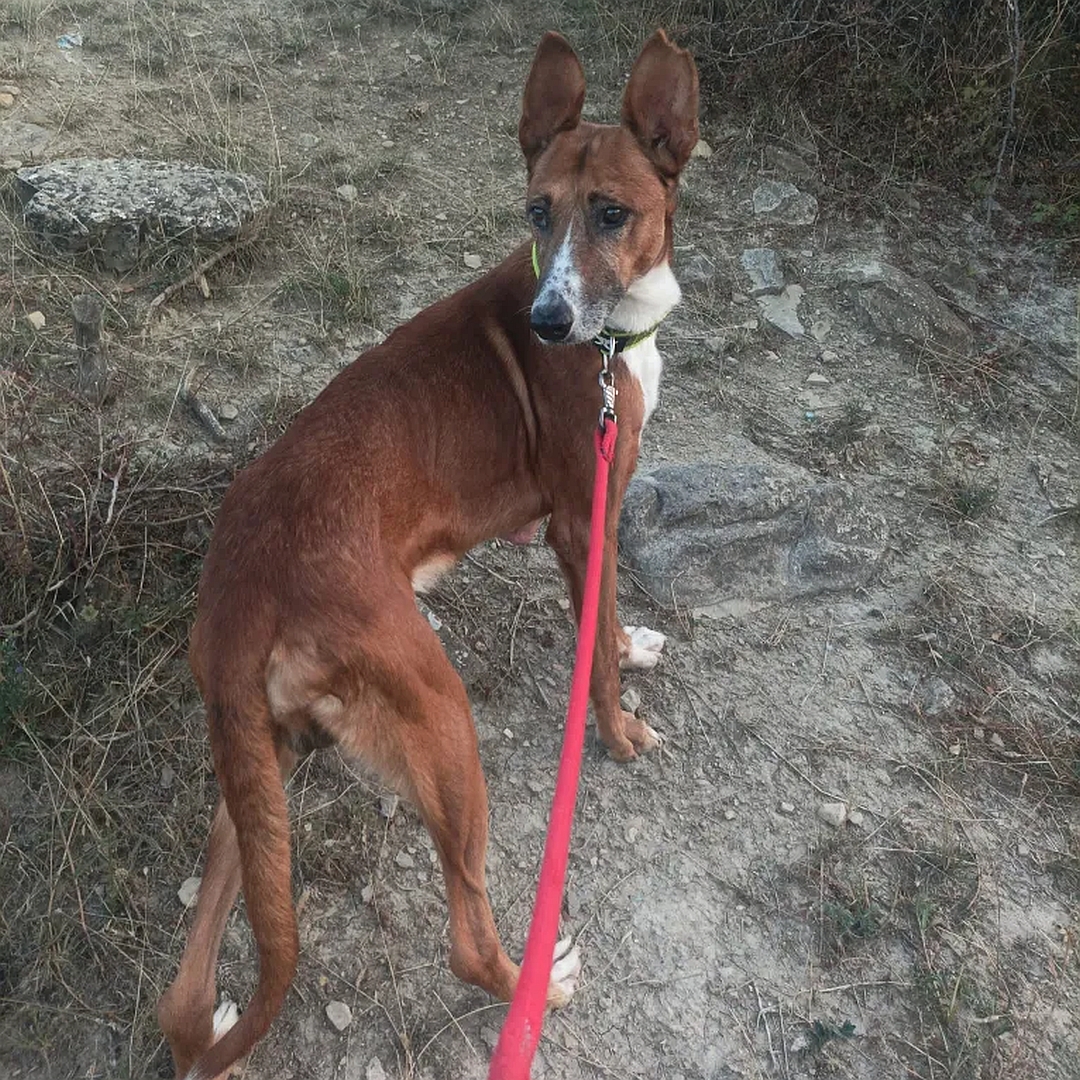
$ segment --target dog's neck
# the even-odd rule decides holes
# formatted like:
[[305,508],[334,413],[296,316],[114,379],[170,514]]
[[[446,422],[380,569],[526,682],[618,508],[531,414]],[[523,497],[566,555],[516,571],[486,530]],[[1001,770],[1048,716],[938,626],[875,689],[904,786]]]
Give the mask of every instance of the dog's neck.
[[664,262],[654,268],[631,284],[621,300],[607,320],[606,326],[615,332],[640,333],[657,326],[678,303],[681,297],[681,290],[668,263]]

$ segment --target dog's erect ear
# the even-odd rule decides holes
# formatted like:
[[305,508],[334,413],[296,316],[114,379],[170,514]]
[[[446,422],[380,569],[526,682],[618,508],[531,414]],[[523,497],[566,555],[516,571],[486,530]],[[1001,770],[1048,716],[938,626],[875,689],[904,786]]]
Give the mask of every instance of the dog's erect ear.
[[585,76],[580,62],[567,40],[555,32],[547,32],[540,42],[525,86],[519,130],[519,141],[530,171],[536,157],[558,133],[575,128],[580,119],[585,93]]
[[645,45],[634,65],[623,99],[622,122],[635,136],[649,158],[664,177],[673,179],[680,173],[698,139],[698,76],[696,66],[690,53],[673,45],[662,30],[657,30]]

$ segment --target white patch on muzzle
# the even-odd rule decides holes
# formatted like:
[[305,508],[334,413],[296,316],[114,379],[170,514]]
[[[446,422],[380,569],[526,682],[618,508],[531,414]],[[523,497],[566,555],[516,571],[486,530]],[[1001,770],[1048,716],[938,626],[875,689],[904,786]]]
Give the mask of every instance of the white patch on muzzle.
[[572,223],[567,231],[543,280],[534,300],[534,307],[544,307],[562,300],[569,308],[572,315],[572,328],[569,338],[574,339],[574,332],[580,323],[582,303],[583,284],[580,272],[574,261],[572,241]]

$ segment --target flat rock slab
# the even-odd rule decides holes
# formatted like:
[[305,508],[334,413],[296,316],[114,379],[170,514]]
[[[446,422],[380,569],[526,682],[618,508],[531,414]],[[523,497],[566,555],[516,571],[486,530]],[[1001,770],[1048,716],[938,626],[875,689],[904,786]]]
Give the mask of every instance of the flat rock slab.
[[626,496],[619,529],[620,554],[655,599],[700,608],[765,600],[784,600],[830,591],[851,590],[866,584],[884,556],[887,539],[885,518],[868,510],[844,484],[818,481],[806,472],[783,465],[730,465],[707,462],[682,465],[666,465],[633,479]]
[[253,177],[182,162],[82,158],[23,168],[16,173],[16,190],[22,202],[25,225],[43,247],[69,254],[91,253],[106,268],[121,270],[133,268],[147,252],[170,242],[220,243],[230,240],[268,204],[262,184]]
[[953,312],[929,285],[894,266],[871,257],[855,257],[839,267],[838,276],[868,323],[882,336],[918,342],[932,341],[954,349],[964,349],[970,344],[972,335],[969,326]]

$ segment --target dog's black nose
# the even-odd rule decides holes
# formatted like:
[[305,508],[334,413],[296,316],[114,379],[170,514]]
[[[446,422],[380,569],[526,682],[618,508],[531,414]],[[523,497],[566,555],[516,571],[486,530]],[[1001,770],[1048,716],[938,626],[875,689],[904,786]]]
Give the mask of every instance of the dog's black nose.
[[531,310],[531,328],[542,339],[549,342],[563,341],[569,334],[573,324],[573,313],[569,305],[560,297],[553,300],[534,304]]

